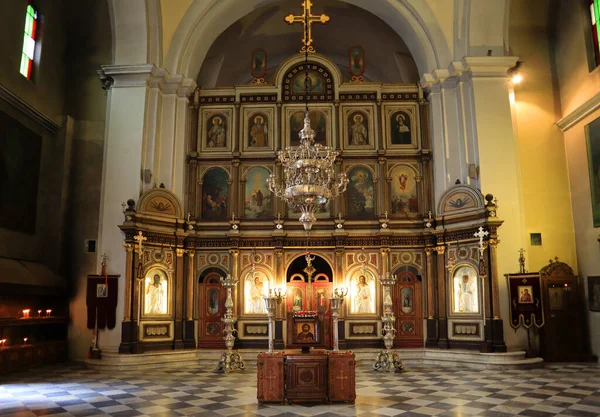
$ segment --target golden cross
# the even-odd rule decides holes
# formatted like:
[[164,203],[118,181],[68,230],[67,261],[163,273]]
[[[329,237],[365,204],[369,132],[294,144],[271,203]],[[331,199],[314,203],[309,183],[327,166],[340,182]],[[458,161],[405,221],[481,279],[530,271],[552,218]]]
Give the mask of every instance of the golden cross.
[[136,250],[140,256],[142,254],[143,246],[143,241],[147,241],[147,237],[143,236],[142,231],[140,231],[139,230],[138,235],[134,236],[134,240],[137,242],[137,246],[138,246]]
[[342,368],[340,371],[340,376],[336,376],[335,378],[340,380],[341,386],[342,391],[344,388],[344,380],[347,380],[348,378],[349,377],[344,375],[344,371]]
[[268,377],[266,377],[264,378],[269,380],[269,389],[272,390],[273,388],[272,384],[274,379],[277,379],[277,376],[275,375],[273,375],[272,369],[269,369]]
[[312,15],[311,10],[313,3],[309,0],[305,0],[302,4],[304,10],[303,15],[296,16],[292,14],[287,15],[284,19],[288,24],[302,23],[304,27],[302,43],[304,43],[299,53],[303,53],[307,52],[312,53],[316,52],[312,45],[313,41],[312,36],[312,23],[320,23],[325,24],[331,19],[327,14],[316,15]]

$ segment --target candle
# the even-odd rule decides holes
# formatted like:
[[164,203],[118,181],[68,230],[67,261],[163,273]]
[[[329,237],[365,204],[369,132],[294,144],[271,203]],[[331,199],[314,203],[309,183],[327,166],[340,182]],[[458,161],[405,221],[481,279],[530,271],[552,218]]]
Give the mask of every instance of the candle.
[[24,344],[26,344],[28,339],[26,336],[24,339],[23,337]]
[[46,312],[46,316],[50,317],[48,316],[50,316],[52,311],[51,309],[47,309]]
[[23,313],[23,318],[29,318],[30,316],[30,309],[25,309],[21,312]]
[[42,310],[38,310],[38,317],[41,317],[41,314]]

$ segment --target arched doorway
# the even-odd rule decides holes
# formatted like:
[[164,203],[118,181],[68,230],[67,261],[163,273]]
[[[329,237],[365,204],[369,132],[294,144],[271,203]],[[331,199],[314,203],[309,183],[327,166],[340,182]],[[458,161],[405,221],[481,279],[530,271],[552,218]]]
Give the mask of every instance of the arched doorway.
[[395,323],[396,333],[394,343],[394,347],[401,348],[422,348],[424,343],[423,336],[423,317],[422,294],[422,285],[420,273],[415,268],[408,266],[404,266],[395,271],[397,278],[396,284],[392,290],[393,309],[396,319]]
[[[316,311],[323,315],[324,333],[324,339],[327,349],[332,347],[331,333],[332,319],[329,299],[332,295],[333,272],[331,267],[325,259],[319,256],[308,253],[303,256],[299,256],[291,262],[286,272],[286,284],[287,288],[286,307],[286,316],[289,317],[295,312],[300,311]],[[310,266],[307,259],[310,258]]]
[[208,268],[201,273],[198,283],[198,348],[225,348],[222,332],[222,324],[221,319],[225,311],[225,304],[227,292],[220,282],[220,278],[226,275],[224,271],[218,268]]

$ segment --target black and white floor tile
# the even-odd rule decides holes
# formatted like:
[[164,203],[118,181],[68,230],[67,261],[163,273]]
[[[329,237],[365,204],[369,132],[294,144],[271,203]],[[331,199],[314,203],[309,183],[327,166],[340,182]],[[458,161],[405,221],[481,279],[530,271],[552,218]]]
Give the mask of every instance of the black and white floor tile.
[[406,373],[390,374],[371,371],[368,367],[358,367],[357,372],[357,397],[355,405],[258,405],[256,398],[255,368],[226,375],[198,367],[106,373],[90,370],[78,363],[35,369],[0,379],[0,416],[30,417],[41,416],[146,416],[161,417],[180,416],[225,417],[229,416],[292,417],[321,416],[325,417],[376,416],[466,416],[565,416],[600,417],[600,367],[596,364],[557,364],[531,370],[483,370],[435,367],[407,367]]

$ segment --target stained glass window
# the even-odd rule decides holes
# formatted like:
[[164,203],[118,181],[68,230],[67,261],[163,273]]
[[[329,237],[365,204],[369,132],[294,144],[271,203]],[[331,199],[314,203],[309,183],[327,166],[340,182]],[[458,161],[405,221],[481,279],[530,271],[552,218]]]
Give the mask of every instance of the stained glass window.
[[596,62],[596,66],[600,65],[600,47],[599,43],[600,33],[600,25],[597,23],[600,18],[600,0],[589,0],[590,4],[591,19],[592,27],[592,31],[594,50],[595,58]]
[[32,5],[28,3],[26,14],[22,55],[20,70],[21,74],[28,79],[31,79],[32,68],[36,41],[36,33],[38,13]]

